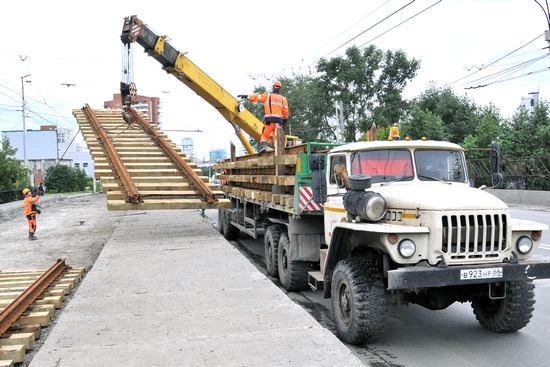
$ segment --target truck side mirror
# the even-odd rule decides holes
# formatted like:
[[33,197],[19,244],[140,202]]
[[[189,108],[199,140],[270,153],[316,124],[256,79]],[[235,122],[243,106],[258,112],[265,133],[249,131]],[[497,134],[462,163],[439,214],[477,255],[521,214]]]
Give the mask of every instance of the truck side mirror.
[[492,175],[492,186],[497,189],[503,187],[503,175],[499,172],[500,166],[500,161],[501,157],[500,152],[500,145],[497,143],[492,143],[490,153],[490,167]]
[[323,154],[311,154],[309,157],[309,168],[311,171],[320,170],[324,170],[325,168],[325,155]]
[[494,175],[499,173],[500,163],[500,145],[497,143],[493,143],[491,144],[490,157],[490,167],[491,171]]
[[320,204],[327,202],[327,192],[326,175],[324,171],[320,170],[316,170],[312,172],[312,185],[313,201]]

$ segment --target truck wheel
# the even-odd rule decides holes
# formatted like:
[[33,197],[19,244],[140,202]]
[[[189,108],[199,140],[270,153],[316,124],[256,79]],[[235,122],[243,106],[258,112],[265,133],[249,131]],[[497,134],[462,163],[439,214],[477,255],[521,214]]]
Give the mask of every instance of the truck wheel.
[[265,261],[267,272],[270,276],[274,277],[278,277],[278,251],[281,233],[284,228],[280,225],[272,225],[267,228],[264,238],[265,256]]
[[348,344],[361,344],[376,340],[384,331],[386,316],[386,302],[384,286],[381,275],[369,260],[362,258],[353,258],[340,261],[336,266],[333,273],[331,291],[333,317],[340,338]]
[[217,228],[219,233],[223,235],[224,234],[224,230],[225,216],[224,209],[218,209],[218,219]]
[[299,291],[308,289],[308,272],[311,266],[309,262],[295,261],[291,261],[289,256],[290,248],[290,241],[287,232],[282,232],[279,240],[278,257],[278,268],[279,278],[282,285],[287,291]]
[[230,211],[225,209],[223,209],[224,213],[224,225],[223,232],[225,239],[230,240],[236,240],[239,236],[240,232],[239,228],[236,227],[230,223],[231,219],[230,215],[231,215]]
[[495,332],[511,332],[519,330],[528,324],[533,314],[535,301],[534,296],[534,285],[531,280],[508,282],[507,284],[505,297],[501,299],[491,299],[487,293],[471,301],[472,308],[478,322],[486,329]]

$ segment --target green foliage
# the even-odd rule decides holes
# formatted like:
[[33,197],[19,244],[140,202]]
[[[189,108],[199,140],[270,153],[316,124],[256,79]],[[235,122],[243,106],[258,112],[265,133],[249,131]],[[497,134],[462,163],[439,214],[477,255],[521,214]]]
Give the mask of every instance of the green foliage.
[[[512,118],[504,119],[495,105],[478,106],[466,96],[457,96],[451,87],[436,87],[433,83],[422,93],[411,101],[402,99],[402,92],[408,82],[414,78],[421,62],[409,58],[401,51],[383,51],[373,46],[363,48],[351,47],[346,50],[345,55],[319,61],[312,75],[296,75],[291,78],[277,77],[283,84],[283,94],[289,101],[290,115],[285,134],[298,136],[303,142],[314,141],[334,142],[340,139],[339,122],[339,105],[343,105],[343,114],[345,141],[366,140],[366,130],[373,122],[377,124],[377,140],[387,140],[389,133],[389,127],[397,123],[400,127],[401,138],[408,136],[412,139],[444,140],[459,144],[466,148],[466,158],[488,158],[491,143],[500,142],[502,157],[523,157],[537,155],[550,156],[550,104],[540,100],[533,114],[519,106]],[[263,105],[247,103],[247,107],[258,117],[263,118]],[[265,87],[257,86],[253,92],[266,92]]]
[[28,178],[30,172],[24,168],[21,162],[15,158],[15,156],[17,149],[12,147],[8,139],[6,138],[2,140],[2,148],[0,151],[0,191],[7,190],[11,190],[28,186],[29,183]]
[[343,116],[345,123],[345,141],[356,141],[358,135],[365,131],[372,122],[376,122],[379,127],[387,126],[398,122],[405,111],[407,104],[402,98],[402,92],[408,81],[414,77],[420,65],[416,59],[408,60],[405,53],[401,51],[393,52],[389,51],[385,52],[372,45],[362,50],[354,46],[347,49],[344,57],[336,57],[329,60],[321,59],[317,65],[319,90],[319,102],[328,108],[328,115],[323,118],[334,125],[338,122],[335,106],[341,102],[343,106]]
[[442,88],[437,88],[432,84],[429,88],[418,97],[415,100],[421,110],[426,111],[430,111],[432,114],[440,117],[443,124],[447,140],[456,143],[461,143],[468,134],[472,134],[478,122],[476,114],[476,106],[465,97],[460,97],[456,96],[450,87]]
[[546,101],[540,101],[535,109],[534,113],[530,113],[521,105],[511,119],[506,120],[502,128],[502,135],[501,140],[503,157],[521,157],[539,155],[550,155],[550,104]]
[[502,129],[503,118],[501,117],[500,112],[493,104],[489,104],[489,105],[478,110],[477,117],[478,123],[472,133],[467,135],[461,145],[466,149],[466,156],[468,159],[487,158],[489,155],[489,150],[493,142],[499,142]]
[[401,137],[408,137],[414,140],[425,138],[429,140],[446,140],[446,136],[443,122],[440,116],[434,115],[434,113],[430,111],[421,109],[418,103],[414,102],[408,115],[406,117],[401,125],[400,132]]
[[47,187],[48,192],[58,193],[82,191],[92,187],[92,179],[86,175],[85,171],[81,169],[57,164],[59,165],[49,167],[46,172],[46,179],[45,183]]
[[301,75],[292,80],[280,79],[283,84],[283,93],[289,102],[289,119],[286,133],[300,137],[303,142],[318,141],[323,141],[332,142],[337,140],[337,132],[333,125],[335,125],[335,115],[334,104],[323,102],[325,98],[323,90],[317,78]]
[[530,117],[528,111],[522,106],[516,110],[516,112],[512,118],[505,121],[502,131],[502,143],[501,150],[503,157],[521,157],[531,155],[533,155],[535,144],[533,137],[534,131],[530,122]]

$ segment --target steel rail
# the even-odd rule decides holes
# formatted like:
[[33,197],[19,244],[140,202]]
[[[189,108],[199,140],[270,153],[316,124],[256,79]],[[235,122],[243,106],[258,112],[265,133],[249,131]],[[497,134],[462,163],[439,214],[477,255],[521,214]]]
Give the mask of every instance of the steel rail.
[[68,267],[65,264],[65,258],[58,259],[56,263],[41,276],[29,287],[3,310],[0,313],[0,335],[6,332],[10,327],[26,310],[39,296],[45,289],[49,287],[54,280]]
[[200,178],[187,163],[166,140],[159,134],[157,130],[150,125],[140,114],[128,105],[126,111],[132,114],[131,121],[139,123],[145,132],[149,134],[154,140],[163,150],[190,181],[193,185],[198,193],[202,196],[204,200],[210,203],[219,201],[218,200],[210,189]]
[[139,190],[133,181],[129,173],[121,159],[107,133],[96,117],[94,112],[88,104],[86,104],[82,109],[88,119],[98,135],[102,144],[106,150],[108,156],[112,163],[117,174],[121,180],[124,188],[128,197],[127,202],[132,203],[142,203],[143,201],[140,196]]

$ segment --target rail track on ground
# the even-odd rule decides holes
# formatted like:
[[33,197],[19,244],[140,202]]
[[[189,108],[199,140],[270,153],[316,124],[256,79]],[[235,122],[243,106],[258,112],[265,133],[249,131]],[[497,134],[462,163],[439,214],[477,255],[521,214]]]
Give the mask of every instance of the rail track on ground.
[[40,338],[42,328],[48,326],[56,310],[60,309],[66,296],[72,292],[84,275],[84,268],[71,268],[65,264],[65,259],[59,259],[53,266],[46,270],[0,271],[0,367],[12,366],[16,363],[24,362],[25,352],[33,348],[36,340]]

